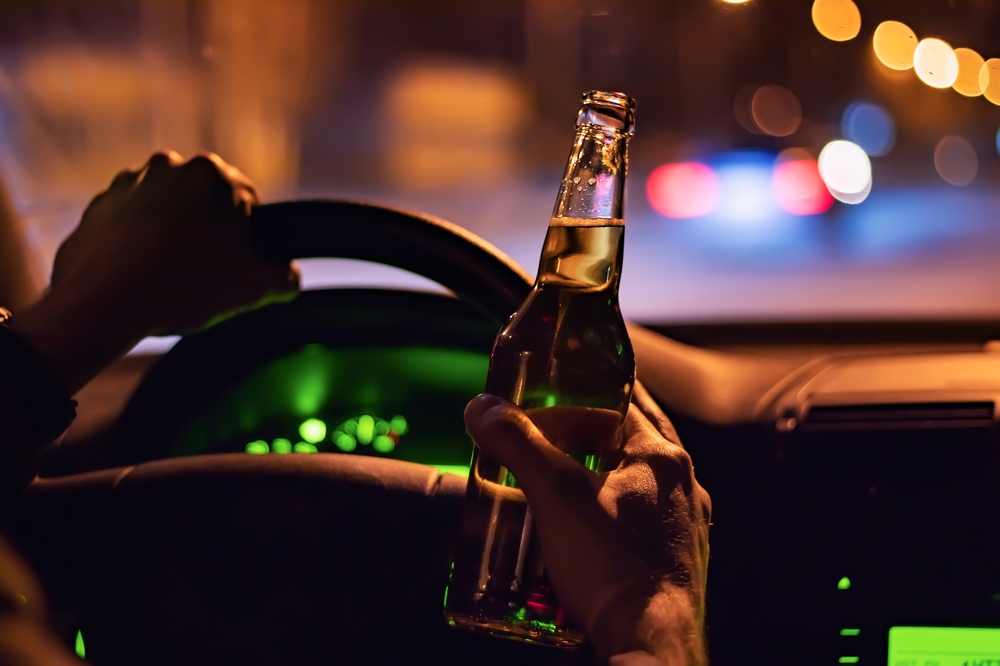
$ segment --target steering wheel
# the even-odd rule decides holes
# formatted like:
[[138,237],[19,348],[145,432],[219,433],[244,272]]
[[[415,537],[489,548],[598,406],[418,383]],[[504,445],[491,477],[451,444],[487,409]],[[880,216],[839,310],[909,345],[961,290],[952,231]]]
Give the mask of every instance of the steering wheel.
[[[583,650],[573,654],[461,633],[443,626],[441,604],[449,559],[449,538],[455,528],[464,492],[465,480],[412,462],[350,455],[258,456],[237,453],[170,458],[169,442],[198,409],[272,358],[317,341],[332,345],[437,344],[487,352],[497,328],[520,304],[530,288],[530,277],[502,253],[471,233],[443,221],[378,206],[341,201],[299,201],[260,206],[253,211],[254,238],[262,252],[275,258],[338,257],[373,261],[409,270],[438,282],[457,296],[380,290],[331,290],[303,293],[297,300],[239,315],[207,331],[184,338],[151,369],[117,422],[116,468],[36,481],[26,492],[16,533],[63,617],[75,617],[86,641],[88,657],[102,664],[244,664],[397,663],[417,660],[435,663],[563,663],[589,659]],[[386,321],[405,321],[408,325],[386,328]]]

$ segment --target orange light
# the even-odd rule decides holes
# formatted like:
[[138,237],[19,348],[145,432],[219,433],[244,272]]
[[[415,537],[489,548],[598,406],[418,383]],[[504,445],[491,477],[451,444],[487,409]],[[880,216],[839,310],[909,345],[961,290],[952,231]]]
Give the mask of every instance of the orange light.
[[980,82],[980,74],[985,61],[976,51],[966,48],[959,48],[954,50],[958,65],[958,74],[952,88],[964,96],[974,97],[982,94],[985,86]]
[[814,25],[820,34],[833,41],[847,41],[857,36],[861,26],[861,16],[857,6],[852,0],[815,0],[812,6],[812,18]]
[[918,43],[915,33],[905,24],[895,21],[883,21],[876,29],[873,36],[873,48],[879,61],[890,69],[902,71],[913,68],[913,55]]
[[980,71],[979,78],[979,83],[983,90],[983,96],[992,103],[996,105],[1000,105],[1000,58],[991,58],[985,62]]
[[703,216],[715,210],[719,197],[719,185],[718,178],[713,170],[705,164],[694,162],[683,162],[663,165],[655,169],[648,178],[646,190],[649,203],[659,214],[673,218],[687,218]]

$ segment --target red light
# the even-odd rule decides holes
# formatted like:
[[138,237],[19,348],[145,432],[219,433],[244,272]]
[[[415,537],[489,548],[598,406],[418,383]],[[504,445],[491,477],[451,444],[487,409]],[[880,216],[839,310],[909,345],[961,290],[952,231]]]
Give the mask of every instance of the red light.
[[702,216],[711,213],[717,205],[719,196],[719,185],[717,176],[711,168],[703,164],[695,162],[682,162],[663,165],[655,169],[650,175],[647,181],[647,196],[652,208],[662,215],[673,218],[686,218]]
[[833,198],[824,183],[819,173],[817,162],[811,159],[800,159],[780,163],[774,168],[772,184],[775,198],[781,209],[795,215],[813,215],[821,213],[829,209],[833,203]]

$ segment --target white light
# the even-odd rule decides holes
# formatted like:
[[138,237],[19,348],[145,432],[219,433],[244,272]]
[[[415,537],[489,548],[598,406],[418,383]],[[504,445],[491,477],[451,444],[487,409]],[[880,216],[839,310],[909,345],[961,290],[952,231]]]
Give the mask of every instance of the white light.
[[827,144],[820,153],[818,163],[820,175],[832,195],[841,202],[852,204],[860,203],[867,197],[872,185],[871,163],[866,153],[857,144],[844,140],[836,140]]
[[959,74],[959,63],[954,51],[947,42],[934,38],[927,38],[919,42],[914,52],[914,68],[919,78],[928,85],[937,88],[948,88],[954,84]]

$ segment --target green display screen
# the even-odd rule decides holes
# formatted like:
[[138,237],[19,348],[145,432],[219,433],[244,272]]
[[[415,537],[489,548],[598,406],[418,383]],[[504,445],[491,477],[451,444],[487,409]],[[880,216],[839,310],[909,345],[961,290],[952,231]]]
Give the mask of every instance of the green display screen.
[[889,666],[1000,666],[1000,628],[954,628],[932,627],[892,627],[889,632]]
[[385,457],[430,465],[448,473],[467,475],[473,446],[465,430],[463,411],[468,400],[483,390],[489,362],[488,354],[464,350],[418,346],[391,348],[336,348],[313,343],[264,365],[228,389],[204,408],[181,432],[173,443],[172,456],[238,452],[254,455],[333,453]]

